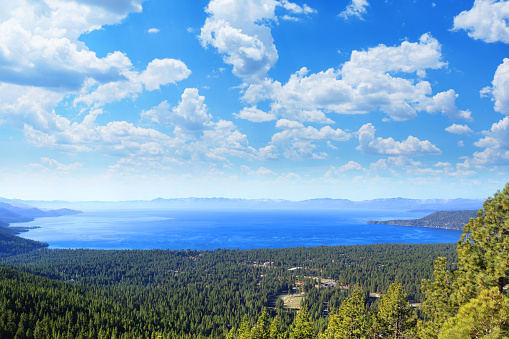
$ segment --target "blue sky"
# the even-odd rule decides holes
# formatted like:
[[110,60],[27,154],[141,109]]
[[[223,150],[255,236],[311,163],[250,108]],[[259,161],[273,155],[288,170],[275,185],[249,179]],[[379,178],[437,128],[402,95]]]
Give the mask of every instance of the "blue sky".
[[509,1],[376,1],[203,0],[82,0],[0,1],[0,177],[1,197],[53,200],[122,200],[191,197],[274,198],[297,200],[326,197],[358,200],[395,197],[422,198],[486,198],[509,181],[509,58]]

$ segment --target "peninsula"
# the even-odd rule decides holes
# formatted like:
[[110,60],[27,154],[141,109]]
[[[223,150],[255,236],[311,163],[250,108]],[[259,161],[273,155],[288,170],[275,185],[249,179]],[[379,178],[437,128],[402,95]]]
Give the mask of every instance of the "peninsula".
[[464,225],[469,222],[470,218],[475,218],[476,216],[477,210],[459,210],[457,211],[438,211],[419,219],[399,220],[373,221],[368,221],[369,224],[383,224],[400,226],[423,227],[462,230]]

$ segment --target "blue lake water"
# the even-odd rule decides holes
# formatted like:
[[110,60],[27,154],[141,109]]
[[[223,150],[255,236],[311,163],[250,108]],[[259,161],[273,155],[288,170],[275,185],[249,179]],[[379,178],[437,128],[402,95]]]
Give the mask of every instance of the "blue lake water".
[[38,226],[42,227],[21,234],[22,237],[49,243],[50,248],[130,249],[186,249],[209,250],[220,248],[236,249],[300,247],[386,243],[450,243],[458,241],[461,231],[439,229],[366,224],[368,220],[410,219],[419,218],[427,214],[391,211],[343,210],[269,210],[231,211],[172,211],[150,210],[104,210],[100,211],[87,211],[80,215],[45,218],[40,218],[28,223],[16,224],[20,226]]

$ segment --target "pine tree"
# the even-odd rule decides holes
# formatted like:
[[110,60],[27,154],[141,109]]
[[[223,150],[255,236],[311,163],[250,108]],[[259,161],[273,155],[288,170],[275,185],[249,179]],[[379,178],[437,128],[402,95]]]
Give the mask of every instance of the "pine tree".
[[426,322],[420,322],[418,327],[419,331],[419,337],[422,339],[429,339],[436,338],[440,332],[440,328],[446,320],[455,315],[459,306],[452,301],[452,297],[455,292],[453,286],[455,278],[455,272],[447,269],[447,262],[446,258],[438,257],[434,263],[434,281],[427,280],[423,280],[421,288],[427,299],[422,303],[422,310],[430,320]]
[[325,332],[320,335],[320,339],[335,339],[366,338],[368,330],[368,318],[365,303],[365,293],[359,288],[355,288],[351,297],[345,300],[340,307],[337,314],[333,313],[329,316],[329,323]]
[[270,331],[270,320],[265,308],[264,308],[256,323],[251,330],[251,339],[269,339]]
[[292,324],[292,327],[290,335],[290,339],[314,339],[316,336],[310,319],[306,308],[301,308],[298,313]]
[[287,336],[285,336],[285,332],[282,328],[281,324],[279,320],[279,316],[276,315],[272,322],[270,326],[270,333],[269,338],[272,339],[283,339]]
[[440,339],[470,338],[478,338],[488,336],[491,338],[509,338],[509,297],[499,293],[498,288],[495,287],[490,290],[482,290],[478,297],[461,306],[457,314],[453,317],[448,319],[441,328],[441,332],[438,337]]
[[378,311],[376,314],[376,322],[378,326],[377,333],[384,338],[410,338],[414,336],[415,328],[417,319],[416,316],[408,302],[406,294],[401,284],[400,285],[397,281],[390,285],[387,293],[383,295],[378,304]]
[[457,248],[459,273],[458,287],[459,291],[458,300],[461,304],[478,295],[481,289],[488,289],[496,286],[502,294],[506,278],[509,274],[509,218],[509,183],[501,192],[497,191],[493,198],[488,198],[483,205],[484,210],[479,210],[476,218],[472,218],[465,226]]

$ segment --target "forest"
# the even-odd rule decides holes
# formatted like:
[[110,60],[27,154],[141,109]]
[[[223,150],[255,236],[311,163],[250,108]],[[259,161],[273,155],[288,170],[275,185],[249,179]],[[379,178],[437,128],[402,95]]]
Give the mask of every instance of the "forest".
[[464,225],[469,222],[469,218],[475,218],[477,211],[475,210],[459,210],[457,211],[438,211],[431,213],[431,214],[419,219],[399,220],[373,221],[368,221],[368,223],[375,224],[385,224],[401,226],[422,227],[440,228],[462,230]]
[[58,250],[25,248],[0,258],[0,338],[228,338],[233,339],[392,338],[506,338],[509,334],[509,301],[506,284],[509,273],[509,227],[506,217],[509,212],[509,185],[485,202],[482,210],[465,225],[463,235],[457,244],[388,244],[302,248],[197,251],[193,250]]

